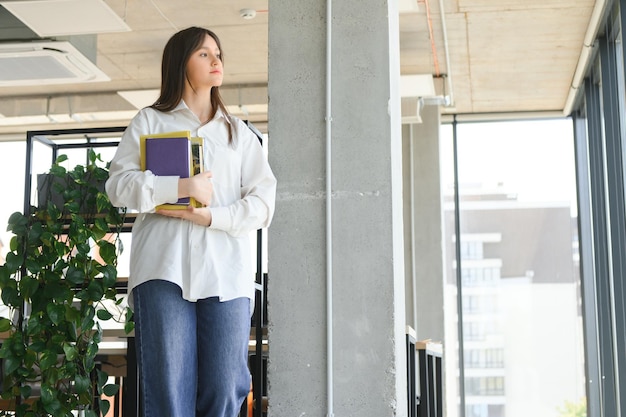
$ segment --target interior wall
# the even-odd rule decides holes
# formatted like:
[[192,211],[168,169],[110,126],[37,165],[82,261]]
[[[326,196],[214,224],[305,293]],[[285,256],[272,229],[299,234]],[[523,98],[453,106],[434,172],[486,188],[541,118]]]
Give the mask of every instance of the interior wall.
[[429,339],[443,343],[444,337],[444,271],[443,200],[441,186],[441,174],[439,141],[440,111],[438,106],[425,106],[421,112],[422,123],[403,124],[403,133],[404,211],[405,227],[404,232],[405,246],[406,322],[416,331],[417,340]]

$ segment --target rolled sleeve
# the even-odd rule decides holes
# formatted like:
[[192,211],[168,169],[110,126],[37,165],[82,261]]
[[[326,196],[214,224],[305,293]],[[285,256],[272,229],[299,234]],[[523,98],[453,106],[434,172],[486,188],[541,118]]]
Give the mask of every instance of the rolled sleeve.
[[155,205],[167,203],[175,203],[178,199],[178,185],[179,177],[175,176],[155,176],[154,187],[154,201]]
[[211,214],[212,218],[210,228],[226,231],[231,230],[232,224],[230,213],[228,207],[215,207],[211,209]]

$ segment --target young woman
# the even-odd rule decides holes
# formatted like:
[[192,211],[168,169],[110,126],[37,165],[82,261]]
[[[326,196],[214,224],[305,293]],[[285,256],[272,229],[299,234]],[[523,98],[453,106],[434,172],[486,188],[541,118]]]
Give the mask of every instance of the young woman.
[[[223,79],[223,62],[220,41],[212,31],[192,26],[173,35],[163,50],[161,95],[153,105],[140,111],[126,129],[111,164],[106,190],[114,205],[140,211],[133,226],[129,282],[130,300],[134,312],[143,415],[150,417],[235,417],[250,388],[250,375],[247,364],[251,306],[255,291],[249,239],[249,232],[269,225],[274,212],[276,181],[257,138],[242,121],[229,115],[218,91]],[[149,171],[140,171],[140,135],[184,131],[203,139],[205,172],[189,178],[158,176]],[[175,202],[182,197],[193,197],[207,207],[180,210],[154,210],[157,205]]]

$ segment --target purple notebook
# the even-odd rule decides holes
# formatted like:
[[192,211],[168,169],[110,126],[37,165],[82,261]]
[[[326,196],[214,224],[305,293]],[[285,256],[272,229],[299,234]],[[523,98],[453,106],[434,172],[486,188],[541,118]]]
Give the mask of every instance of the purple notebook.
[[[189,139],[184,137],[174,137],[170,138],[147,138],[145,144],[145,156],[146,168],[158,176],[178,176],[181,178],[188,178],[190,175],[190,165],[191,143]],[[189,198],[180,198],[176,204],[188,205],[190,202]]]

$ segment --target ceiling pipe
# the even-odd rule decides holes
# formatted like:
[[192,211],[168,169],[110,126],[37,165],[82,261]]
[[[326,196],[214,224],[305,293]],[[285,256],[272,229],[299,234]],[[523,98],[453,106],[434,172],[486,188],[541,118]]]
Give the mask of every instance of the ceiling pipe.
[[577,65],[565,104],[563,110],[564,116],[570,116],[580,88],[587,71],[591,55],[600,25],[604,17],[607,4],[607,0],[596,0],[584,39],[582,48]]
[[326,366],[327,412],[326,417],[334,417],[334,364],[333,349],[334,345],[333,316],[333,242],[332,211],[332,55],[333,49],[332,26],[333,19],[332,0],[326,0],[326,75],[325,84],[326,89],[325,100],[325,143],[326,153],[325,157],[326,215],[325,223],[326,245],[326,349],[327,361]]
[[440,72],[437,51],[434,39],[432,19],[431,17],[430,10],[429,0],[424,0],[426,11],[430,42],[432,51],[435,69],[435,76],[438,77],[440,76]]
[[[434,39],[433,25],[430,8],[429,0],[422,0],[418,2],[423,2],[426,10],[428,30],[435,69],[435,77],[439,78],[444,77],[444,101],[440,104],[444,106],[449,107],[454,105],[454,96],[453,92],[450,59],[449,46],[443,0],[439,0],[440,16],[442,28],[442,35],[443,39],[447,73],[442,75],[440,68],[437,50]],[[447,85],[448,94],[445,94],[446,90]]]
[[452,83],[452,73],[450,61],[449,44],[447,34],[447,29],[446,25],[445,12],[443,0],[439,0],[440,12],[444,45],[444,49],[446,64],[447,74],[444,82],[446,82],[448,86],[448,93],[445,97],[445,106],[455,106],[454,97]]

